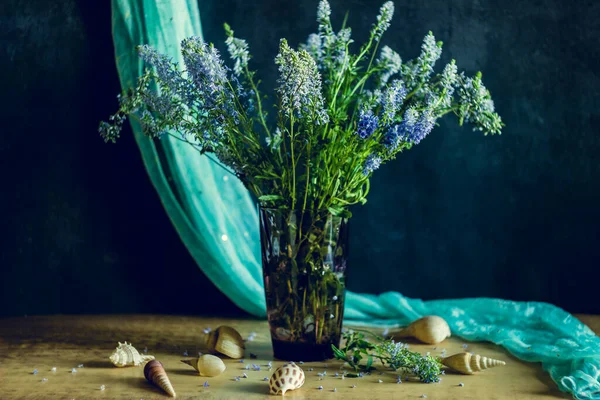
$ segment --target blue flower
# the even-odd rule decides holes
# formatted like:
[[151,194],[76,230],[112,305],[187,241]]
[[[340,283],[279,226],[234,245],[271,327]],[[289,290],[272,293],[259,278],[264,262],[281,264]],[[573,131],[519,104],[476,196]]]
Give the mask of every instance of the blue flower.
[[234,93],[231,91],[228,76],[228,69],[224,64],[217,49],[213,45],[209,45],[198,37],[191,37],[182,40],[182,54],[187,70],[188,75],[192,78],[199,96],[203,101],[203,109],[213,116],[218,121],[231,120],[235,124],[239,124],[239,114],[235,106],[235,102]]
[[321,86],[321,78],[315,61],[306,50],[296,51],[289,47],[286,40],[282,39],[280,43],[280,51],[274,61],[279,67],[280,78],[278,80],[279,86],[276,91],[280,94],[281,107],[280,111],[288,118],[295,116],[304,119],[306,123],[313,123],[320,125],[327,123],[329,118],[325,109]]
[[403,79],[406,83],[409,90],[412,90],[420,87],[427,82],[434,69],[435,64],[441,55],[442,49],[442,42],[436,43],[435,38],[431,32],[429,32],[424,39],[419,57],[402,65],[402,75]]
[[380,87],[386,84],[391,76],[397,73],[401,70],[402,62],[400,55],[389,47],[388,46],[384,46],[381,51],[380,56],[377,61],[378,66],[383,70],[379,79],[380,83]]
[[382,161],[381,157],[378,156],[374,154],[370,154],[367,158],[364,166],[363,173],[366,177],[367,176],[372,172],[380,167]]
[[182,40],[182,52],[184,61],[188,72],[198,87],[198,88],[208,90],[213,93],[225,89],[225,85],[227,81],[227,71],[217,49],[213,46],[206,43],[199,37],[192,37]]
[[309,35],[306,44],[300,44],[300,48],[307,51],[318,63],[321,59],[323,50],[322,47],[322,40],[320,35],[314,33]]
[[166,55],[158,53],[158,51],[149,45],[142,45],[137,47],[138,54],[143,61],[150,66],[155,68],[158,78],[169,86],[175,91],[181,84],[184,79],[182,77],[177,69],[176,65],[171,58]]
[[451,105],[453,96],[458,79],[457,67],[454,60],[453,60],[445,66],[440,79],[440,85],[443,91],[443,96],[441,100],[441,105],[444,107],[450,107]]
[[358,125],[357,134],[360,138],[365,139],[372,135],[378,127],[379,120],[377,116],[375,116],[371,110],[365,111],[366,110],[361,110],[359,117]]
[[319,24],[324,26],[330,24],[330,20],[331,8],[327,0],[321,0],[318,6],[317,13],[317,20]]
[[394,6],[393,2],[389,1],[382,5],[380,9],[379,15],[377,17],[377,22],[374,27],[372,31],[375,40],[378,41],[386,30],[389,28],[391,20],[393,16],[394,12]]
[[[347,53],[347,46],[353,42],[351,38],[351,28],[345,28],[340,31],[336,36],[335,34],[335,40],[331,49],[329,49],[332,56],[333,64],[338,67],[344,67],[346,63],[346,59],[349,57]],[[341,71],[337,72],[341,74]]]
[[474,126],[474,130],[481,130],[487,135],[488,133],[495,134],[500,134],[502,126],[502,122],[500,116],[494,112],[494,104],[492,100],[488,89],[486,88],[481,79],[481,73],[478,73],[473,77],[466,78],[463,72],[458,79],[457,89],[459,108],[459,115],[460,121],[471,122]]
[[417,144],[427,136],[434,127],[436,119],[429,109],[424,111],[419,114],[419,112],[413,108],[410,108],[405,112],[403,120],[398,127],[398,136],[400,139],[410,143]]
[[233,30],[226,23],[225,27],[228,37],[225,42],[227,46],[231,59],[235,62],[233,70],[236,76],[240,76],[244,69],[247,67],[250,57],[248,49],[248,45],[246,41],[242,39],[236,38],[232,35],[234,34]]
[[407,92],[403,82],[400,80],[394,80],[390,86],[384,91],[381,97],[382,117],[382,122],[386,125],[392,122],[396,114],[402,105]]
[[442,52],[441,43],[436,43],[435,38],[430,31],[425,37],[421,48],[421,52],[417,60],[415,73],[421,75],[421,79],[425,79],[429,77],[433,71],[434,65],[440,57]]
[[393,151],[398,147],[400,136],[399,132],[400,130],[400,124],[395,124],[388,129],[385,133],[382,142],[388,149]]

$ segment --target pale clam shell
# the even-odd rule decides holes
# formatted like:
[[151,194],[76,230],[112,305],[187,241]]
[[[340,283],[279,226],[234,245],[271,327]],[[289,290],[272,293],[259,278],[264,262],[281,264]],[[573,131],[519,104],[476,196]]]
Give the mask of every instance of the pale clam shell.
[[211,377],[218,376],[226,370],[226,367],[223,361],[218,357],[209,354],[205,354],[200,357],[189,360],[181,360],[182,362],[191,366],[198,371],[201,376],[206,376]]

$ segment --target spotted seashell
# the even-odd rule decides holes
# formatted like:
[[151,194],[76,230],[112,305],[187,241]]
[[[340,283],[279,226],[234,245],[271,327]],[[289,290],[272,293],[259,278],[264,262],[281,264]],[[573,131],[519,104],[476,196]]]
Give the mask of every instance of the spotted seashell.
[[126,342],[122,343],[118,342],[119,346],[117,347],[109,358],[114,365],[118,367],[134,366],[138,366],[145,362],[150,360],[154,360],[154,356],[148,355],[142,355],[130,344]]
[[300,388],[305,383],[305,375],[303,370],[293,362],[291,362],[283,365],[275,370],[269,381],[270,389],[270,393],[275,395],[279,394],[284,395],[286,391]]

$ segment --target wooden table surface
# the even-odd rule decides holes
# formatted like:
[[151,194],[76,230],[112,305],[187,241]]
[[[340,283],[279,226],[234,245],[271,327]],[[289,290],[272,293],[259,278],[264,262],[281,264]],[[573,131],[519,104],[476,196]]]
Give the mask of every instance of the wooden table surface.
[[[273,359],[267,322],[258,320],[235,320],[197,317],[141,315],[106,316],[47,316],[0,319],[0,399],[162,399],[169,398],[143,378],[143,367],[114,368],[108,359],[118,342],[130,341],[141,353],[146,346],[149,352],[164,364],[179,399],[192,398],[215,399],[257,399],[276,398],[268,395],[268,383],[262,379],[271,375],[266,364]],[[424,395],[429,399],[467,400],[472,399],[558,399],[571,397],[560,391],[538,364],[520,362],[498,346],[485,343],[468,343],[468,351],[507,361],[507,365],[484,371],[474,376],[446,374],[440,383],[428,384],[409,382],[397,385],[394,372],[377,373],[361,378],[337,378],[333,375],[340,370],[341,363],[336,361],[305,363],[306,383],[301,389],[287,393],[285,397],[312,399],[416,399]],[[205,328],[215,328],[225,324],[233,326],[245,337],[256,331],[255,339],[246,344],[247,359],[242,364],[238,360],[224,359],[227,369],[220,377],[209,378],[201,377],[190,367],[180,362],[186,350],[191,357],[205,351]],[[438,346],[411,344],[413,350],[438,354],[444,349],[450,354],[462,351],[463,340],[451,337]],[[600,329],[600,316],[577,316],[597,333]],[[242,368],[249,363],[261,364],[262,371],[246,371]],[[233,377],[241,376],[245,371],[249,377],[236,382]],[[320,380],[316,373],[327,371],[327,376]],[[256,360],[249,359],[250,352],[259,356]],[[205,381],[209,382],[210,388],[202,388]],[[274,369],[282,363],[275,360]],[[39,371],[36,376],[32,372],[35,368]],[[316,389],[322,384],[323,390]]]

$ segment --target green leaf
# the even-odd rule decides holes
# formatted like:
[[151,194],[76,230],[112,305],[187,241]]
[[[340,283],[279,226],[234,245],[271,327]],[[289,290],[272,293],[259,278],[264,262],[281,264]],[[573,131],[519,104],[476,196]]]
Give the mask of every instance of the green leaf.
[[372,355],[369,354],[367,360],[366,369],[367,371],[371,369],[373,363],[373,359]]
[[334,353],[334,355],[337,359],[344,360],[346,359],[346,355],[334,345],[332,343],[332,349]]
[[233,32],[230,26],[226,23],[224,23],[224,28],[227,36],[229,37],[233,36]]
[[266,201],[264,202],[273,201],[284,200],[284,198],[282,196],[278,195],[263,195],[258,198],[261,201]]

